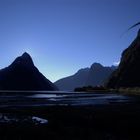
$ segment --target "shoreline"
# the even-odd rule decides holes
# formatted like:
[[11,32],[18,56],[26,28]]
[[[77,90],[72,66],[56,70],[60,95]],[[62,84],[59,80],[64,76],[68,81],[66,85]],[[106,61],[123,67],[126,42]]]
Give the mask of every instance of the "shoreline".
[[[84,139],[91,140],[109,140],[107,139],[116,140],[125,140],[123,139],[131,140],[135,140],[136,138],[140,138],[139,134],[136,130],[140,130],[140,97],[136,95],[130,97],[132,101],[120,102],[116,102],[116,99],[110,100],[110,104],[87,105],[79,106],[81,105],[74,106],[70,105],[64,106],[66,105],[44,106],[45,105],[37,106],[18,106],[0,107],[0,113],[4,115],[8,115],[15,116],[19,118],[23,116],[35,116],[46,120],[49,122],[46,124],[40,124],[36,125],[30,122],[28,123],[19,123],[21,122],[13,123],[0,123],[0,140],[10,140],[12,139],[17,140],[21,139],[22,140],[32,139],[37,140],[41,140],[45,139],[50,140],[59,140],[57,139],[66,140],[86,140]],[[25,97],[25,104],[29,103]],[[37,100],[38,102],[42,103],[41,99]],[[32,99],[34,103],[37,99]],[[43,100],[43,102],[47,102],[47,100]],[[86,93],[83,97],[85,97]],[[79,98],[78,96],[76,100]],[[8,103],[10,103],[8,99]]]
[[[22,139],[33,138],[37,140],[46,138],[50,140],[57,140],[59,136],[62,140],[66,139],[70,140],[74,139],[83,140],[86,138],[90,140],[94,139],[97,140],[99,139],[104,140],[108,139],[109,134],[112,140],[116,140],[120,139],[121,140],[126,138],[130,138],[136,139],[133,137],[139,136],[139,133],[133,132],[136,128],[140,128],[140,106],[139,102],[129,103],[123,104],[123,103],[107,105],[89,106],[84,107],[78,106],[79,107],[71,106],[63,106],[43,107],[39,107],[21,108],[20,110],[15,108],[11,109],[10,108],[4,109],[0,109],[0,113],[6,113],[20,115],[34,115],[42,118],[48,120],[48,124],[35,126],[30,124],[28,125],[14,124],[16,125],[4,125],[4,124],[0,126],[0,133],[1,131],[0,137],[6,135],[7,135],[7,139],[11,140],[10,139],[7,134],[11,135],[16,139],[17,136],[22,137]],[[2,133],[5,129],[7,132]]]

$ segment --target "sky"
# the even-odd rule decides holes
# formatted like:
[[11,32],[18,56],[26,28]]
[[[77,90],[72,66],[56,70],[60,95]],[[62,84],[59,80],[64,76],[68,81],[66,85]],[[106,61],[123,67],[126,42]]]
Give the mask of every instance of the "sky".
[[136,36],[139,26],[122,35],[129,27],[136,23],[140,21],[140,0],[0,0],[0,69],[6,67],[18,56],[22,55],[22,53],[27,52],[31,55],[36,66],[47,78],[53,82],[59,79],[73,74],[81,68],[90,67],[91,63],[98,62],[105,66],[110,66],[119,62],[120,60],[122,51],[129,46]]

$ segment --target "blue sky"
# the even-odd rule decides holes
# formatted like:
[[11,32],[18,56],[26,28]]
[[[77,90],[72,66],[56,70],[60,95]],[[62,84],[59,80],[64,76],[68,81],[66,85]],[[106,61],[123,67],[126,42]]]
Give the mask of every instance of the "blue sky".
[[75,73],[78,69],[91,66],[90,65],[95,62],[98,62],[106,66],[109,66],[120,60],[122,50],[126,49],[136,36],[139,27],[133,29],[127,33],[122,37],[121,36],[124,31],[132,25],[139,21],[140,21],[140,0],[0,0],[0,68],[3,68],[9,65],[17,56],[22,55],[22,53],[26,51],[32,56],[35,64],[39,69],[46,77],[52,81],[54,81],[58,79]]

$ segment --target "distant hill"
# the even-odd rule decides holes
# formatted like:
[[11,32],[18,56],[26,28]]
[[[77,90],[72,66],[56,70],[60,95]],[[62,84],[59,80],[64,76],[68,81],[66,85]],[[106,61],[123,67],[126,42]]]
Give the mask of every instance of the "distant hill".
[[85,84],[86,86],[91,85],[92,86],[103,85],[106,80],[107,80],[110,75],[114,70],[112,67],[105,67],[98,63],[94,63],[91,67],[89,71],[87,79]]
[[105,67],[98,63],[94,63],[90,68],[87,68],[79,70],[77,73],[71,76],[64,78],[63,78],[59,80],[54,83],[60,90],[73,91],[75,88],[80,87],[87,86],[91,85],[89,86],[103,85],[104,83],[108,78],[113,71],[114,71],[115,67],[116,66],[109,67]]
[[71,76],[64,78],[63,78],[59,80],[54,83],[60,90],[72,91],[73,90],[77,87],[80,87],[85,85],[85,80],[87,77],[89,72],[89,68],[84,68],[86,69],[80,69],[78,72]]
[[136,38],[135,39],[129,47],[123,51],[120,64],[118,68],[114,72],[111,76],[109,80],[106,85],[107,87],[111,88],[128,87],[140,87],[140,29],[139,31]]
[[22,56],[16,58],[14,62],[9,66],[1,70],[0,71],[0,90],[57,90],[57,88],[54,84],[44,77],[34,65],[34,64],[31,57],[28,53],[25,52]]

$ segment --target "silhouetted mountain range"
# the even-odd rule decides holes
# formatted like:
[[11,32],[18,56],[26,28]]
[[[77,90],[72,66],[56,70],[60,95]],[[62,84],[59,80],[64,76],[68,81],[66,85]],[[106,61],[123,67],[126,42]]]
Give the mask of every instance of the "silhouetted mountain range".
[[71,91],[75,89],[76,87],[80,87],[85,85],[85,80],[87,77],[89,72],[89,68],[84,68],[86,69],[80,69],[78,72],[71,76],[69,76],[65,78],[63,78],[59,80],[54,83],[60,90],[66,90]]
[[119,65],[117,69],[115,66],[107,67],[103,66],[99,63],[95,63],[89,68],[80,69],[78,72],[71,76],[66,77],[59,80],[54,83],[54,84],[44,77],[34,65],[33,61],[31,57],[28,53],[25,53],[21,56],[16,58],[13,63],[9,66],[1,70],[0,71],[0,90],[58,90],[57,86],[58,86],[60,90],[66,90],[71,91],[78,87],[104,85],[104,83],[108,80],[106,87],[112,88],[127,87],[140,87],[140,29],[139,31],[136,38],[128,48],[123,51],[120,64]]
[[91,85],[92,86],[103,85],[106,80],[107,80],[110,75],[114,70],[113,67],[105,67],[100,64],[96,63],[94,63],[91,67],[89,71],[88,77],[87,78],[85,86],[86,84],[86,86]]
[[139,31],[136,38],[128,48],[123,51],[120,64],[118,68],[114,72],[111,76],[107,84],[107,87],[111,88],[128,87],[140,87],[140,29]]
[[61,90],[66,90],[71,91],[78,87],[88,86],[91,85],[89,86],[103,85],[106,80],[107,80],[110,75],[116,68],[115,66],[109,67],[105,67],[98,63],[94,63],[90,68],[81,69],[75,74],[71,76],[64,78],[61,79],[55,82],[55,85]]
[[16,58],[13,63],[9,66],[1,70],[0,71],[0,90],[57,90],[57,87],[51,82],[42,75],[39,71],[34,65],[33,61],[31,57],[28,53],[25,52],[22,56]]

